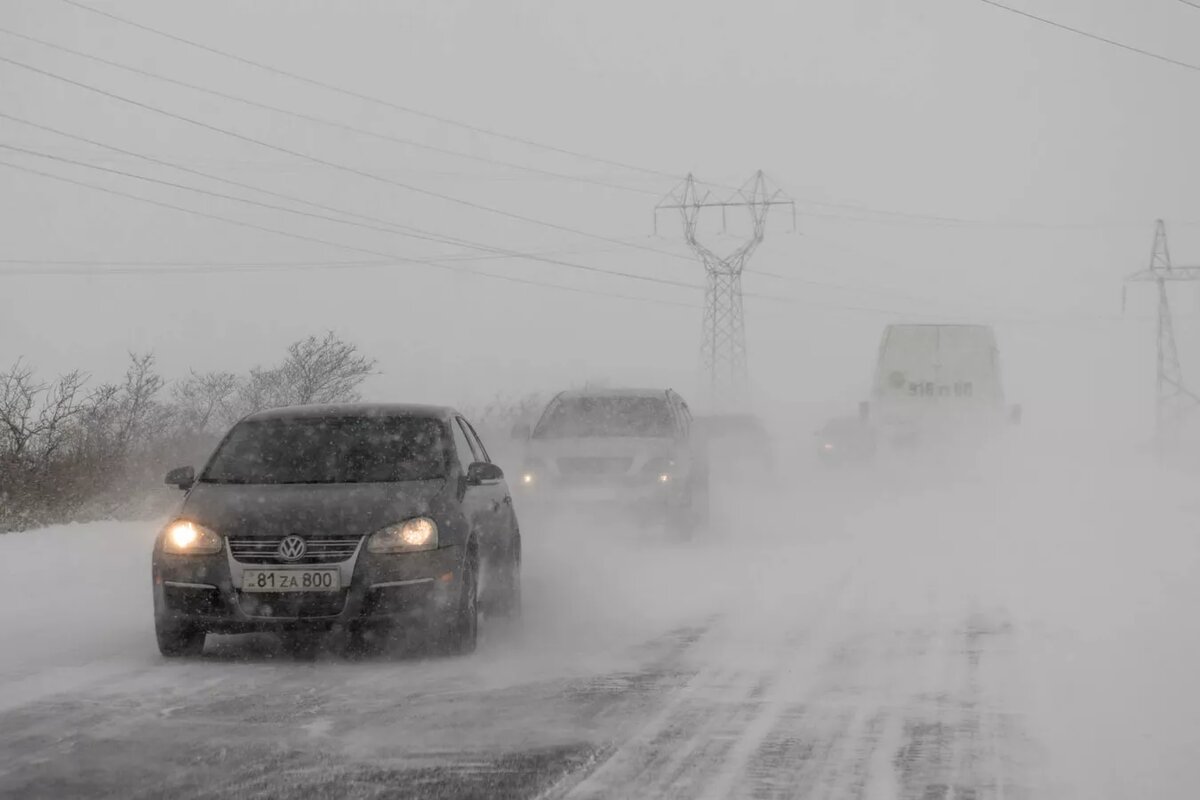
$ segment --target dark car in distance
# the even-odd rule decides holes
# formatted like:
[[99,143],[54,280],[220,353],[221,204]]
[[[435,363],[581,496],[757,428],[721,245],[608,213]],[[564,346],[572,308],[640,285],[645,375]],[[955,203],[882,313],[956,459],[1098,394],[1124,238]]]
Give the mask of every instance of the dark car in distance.
[[233,425],[197,477],[190,466],[171,470],[166,482],[187,491],[176,517],[165,526],[155,542],[152,563],[155,624],[159,650],[168,657],[200,653],[208,633],[276,632],[288,648],[305,651],[325,632],[338,629],[363,645],[388,641],[394,634],[415,632],[448,653],[470,653],[475,647],[481,603],[503,616],[519,613],[521,538],[508,487],[471,425],[453,409],[429,406],[348,404],[281,408],[253,414]]
[[861,417],[841,417],[830,420],[815,434],[818,456],[822,463],[829,466],[835,466],[868,462],[875,456],[878,446],[876,433],[872,426]]

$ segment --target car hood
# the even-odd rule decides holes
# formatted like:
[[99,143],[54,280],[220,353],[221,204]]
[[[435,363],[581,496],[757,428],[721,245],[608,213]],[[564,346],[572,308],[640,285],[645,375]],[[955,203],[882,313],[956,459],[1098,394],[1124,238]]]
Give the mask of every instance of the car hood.
[[674,441],[666,438],[616,437],[585,437],[576,438],[530,439],[528,450],[530,456],[540,458],[579,457],[663,457],[671,455],[674,448]]
[[552,474],[582,478],[612,478],[641,474],[650,461],[665,458],[674,458],[675,442],[669,438],[596,437],[592,438],[570,438],[531,440],[526,453],[527,463]]
[[199,483],[191,489],[179,513],[225,536],[266,537],[295,533],[303,535],[320,533],[367,534],[386,526],[419,515],[438,516],[446,480],[438,479],[398,483],[254,485]]

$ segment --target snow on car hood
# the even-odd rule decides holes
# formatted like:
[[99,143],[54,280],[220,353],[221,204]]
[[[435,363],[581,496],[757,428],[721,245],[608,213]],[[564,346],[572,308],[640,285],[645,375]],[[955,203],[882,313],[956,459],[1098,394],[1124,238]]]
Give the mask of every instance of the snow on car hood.
[[270,536],[288,533],[369,533],[405,519],[425,514],[436,515],[440,493],[447,482],[443,479],[398,483],[324,484],[231,484],[199,483],[190,491],[179,513],[224,535]]

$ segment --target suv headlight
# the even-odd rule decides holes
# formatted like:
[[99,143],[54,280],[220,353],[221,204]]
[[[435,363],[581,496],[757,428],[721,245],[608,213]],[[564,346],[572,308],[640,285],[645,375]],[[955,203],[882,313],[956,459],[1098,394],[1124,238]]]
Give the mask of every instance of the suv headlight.
[[532,487],[540,481],[544,472],[544,466],[543,462],[537,459],[528,459],[524,465],[520,473],[519,481],[521,486],[526,487]]
[[368,539],[367,548],[369,552],[379,554],[422,551],[436,549],[438,545],[438,528],[434,520],[427,517],[417,517],[382,529],[372,534]]
[[212,555],[220,552],[223,546],[223,539],[216,533],[190,520],[180,519],[169,524],[163,531],[162,545],[164,553],[178,555]]
[[668,458],[655,458],[649,460],[643,469],[643,473],[657,482],[664,484],[672,482],[675,478],[676,462]]

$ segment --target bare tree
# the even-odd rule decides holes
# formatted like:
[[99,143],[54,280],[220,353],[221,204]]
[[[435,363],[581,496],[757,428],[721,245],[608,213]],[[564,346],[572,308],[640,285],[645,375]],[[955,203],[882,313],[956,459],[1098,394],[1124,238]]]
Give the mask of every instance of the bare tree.
[[286,394],[290,402],[300,404],[345,402],[359,399],[357,388],[374,369],[376,362],[360,355],[356,345],[343,341],[332,330],[322,338],[310,336],[289,346],[288,357],[279,369]]
[[127,452],[138,444],[161,433],[167,423],[166,414],[156,399],[165,384],[164,379],[154,370],[155,356],[151,353],[141,355],[130,352],[131,363],[127,370],[124,383],[119,394],[119,414],[116,441],[120,452]]
[[239,378],[231,372],[213,372],[199,373],[192,371],[189,377],[177,383],[172,389],[172,394],[178,408],[179,422],[191,431],[198,433],[211,433],[211,427],[223,427],[236,419],[235,401],[239,386]]
[[0,374],[0,427],[4,430],[7,456],[13,460],[31,457],[43,460],[53,455],[61,446],[67,435],[69,422],[84,409],[79,397],[87,377],[79,370],[66,373],[50,384],[37,382],[34,369],[18,360],[8,371]]
[[331,332],[292,343],[283,362],[239,376],[226,372],[195,373],[170,388],[156,370],[154,354],[132,354],[123,380],[88,388],[86,374],[76,370],[51,381],[40,381],[34,369],[20,360],[0,374],[0,531],[33,527],[53,522],[126,514],[157,513],[165,508],[158,493],[160,476],[167,467],[204,458],[221,430],[246,413],[280,405],[357,400],[359,386],[376,364]]

